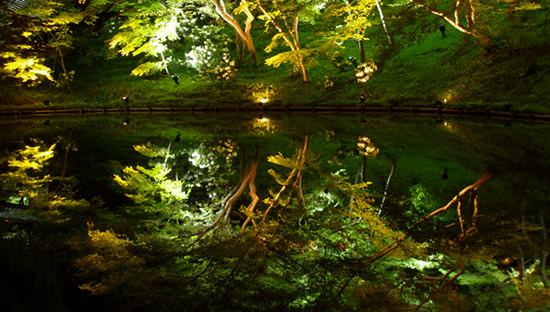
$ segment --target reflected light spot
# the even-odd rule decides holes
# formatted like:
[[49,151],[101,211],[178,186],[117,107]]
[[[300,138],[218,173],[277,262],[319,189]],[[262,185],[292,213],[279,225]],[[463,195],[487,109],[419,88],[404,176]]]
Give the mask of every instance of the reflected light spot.
[[276,126],[272,120],[261,115],[257,118],[253,119],[252,124],[253,131],[259,134],[261,134],[274,133]]

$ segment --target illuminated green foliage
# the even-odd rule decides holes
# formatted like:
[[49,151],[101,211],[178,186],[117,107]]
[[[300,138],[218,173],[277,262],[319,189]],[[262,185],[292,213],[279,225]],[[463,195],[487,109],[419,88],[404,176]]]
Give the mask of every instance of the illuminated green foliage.
[[194,29],[190,37],[192,44],[190,51],[185,54],[187,64],[198,72],[200,76],[206,76],[218,80],[229,80],[234,77],[237,71],[235,65],[235,61],[231,60],[230,48],[234,42],[226,35],[221,27],[214,25],[210,25],[199,29]]
[[86,243],[88,246],[90,254],[79,258],[75,260],[75,266],[77,270],[76,277],[88,279],[92,281],[79,285],[79,289],[87,291],[95,295],[105,294],[122,287],[134,279],[134,274],[139,274],[140,268],[144,264],[144,260],[139,257],[132,254],[129,249],[136,244],[123,235],[117,234],[111,230],[102,231],[95,229],[93,223],[88,223],[88,239]]
[[147,213],[161,213],[170,217],[177,214],[187,206],[186,201],[189,196],[190,189],[185,189],[183,180],[173,180],[168,177],[171,170],[168,163],[170,159],[174,157],[170,150],[170,146],[166,149],[160,149],[156,152],[151,147],[141,146],[134,146],[135,150],[148,157],[152,158],[153,163],[150,169],[145,168],[141,166],[127,167],[123,169],[124,175],[114,175],[114,181],[120,185],[125,191],[127,196],[136,204],[136,208]]
[[34,139],[34,146],[28,145],[12,154],[8,160],[8,167],[13,170],[6,173],[2,173],[0,176],[3,180],[2,187],[3,192],[14,192],[18,197],[30,199],[38,196],[40,192],[45,192],[48,184],[54,180],[49,174],[44,174],[43,169],[54,156],[55,143],[45,149],[42,145],[44,143]]
[[13,52],[5,52],[0,55],[0,57],[9,60],[4,63],[4,71],[9,75],[17,79],[21,80],[22,84],[30,81],[35,84],[40,83],[42,77],[48,79],[46,80],[55,81],[51,75],[51,71],[52,72],[50,68],[40,63],[40,60],[35,57],[23,58],[19,57]]
[[141,54],[155,58],[160,57],[161,61],[143,63],[134,69],[130,74],[140,76],[153,74],[164,69],[169,75],[168,64],[169,60],[165,57],[168,42],[178,40],[180,37],[178,32],[183,11],[179,6],[179,1],[168,1],[164,2],[152,1],[126,1],[118,4],[116,8],[122,21],[122,25],[118,27],[119,31],[109,40],[108,44],[111,49],[117,49],[120,54],[124,56],[132,55],[136,56]]
[[[24,8],[16,11],[3,12],[10,21],[9,31],[5,32],[0,42],[5,42],[0,49],[0,56],[4,61],[2,74],[17,79],[20,83],[24,83],[30,86],[34,86],[40,83],[42,78],[55,82],[57,87],[63,87],[69,89],[75,73],[67,68],[65,64],[65,56],[73,47],[74,36],[72,26],[79,24],[91,25],[97,20],[98,16],[112,1],[108,0],[94,1],[83,10],[76,7],[73,1],[60,0],[56,1],[32,1]],[[62,71],[57,77],[53,76],[58,62]],[[53,58],[53,63],[49,62],[49,58]]]
[[263,1],[257,0],[257,6],[262,14],[259,19],[265,20],[265,32],[273,31],[276,33],[272,36],[271,43],[264,49],[268,53],[272,51],[279,46],[279,41],[283,41],[285,45],[290,51],[280,53],[266,60],[266,64],[276,68],[285,63],[290,63],[294,65],[294,71],[300,73],[303,82],[309,82],[307,68],[317,63],[315,56],[319,49],[305,48],[299,34],[299,28],[300,22],[314,23],[313,16],[317,15],[320,7],[314,2],[305,2],[283,1],[276,0],[270,1]]
[[437,204],[433,196],[426,187],[420,184],[417,184],[410,187],[409,190],[410,197],[406,200],[402,202],[403,205],[407,205],[409,207],[404,212],[404,216],[410,221],[406,222],[410,225],[414,223],[418,217],[430,212],[436,209]]

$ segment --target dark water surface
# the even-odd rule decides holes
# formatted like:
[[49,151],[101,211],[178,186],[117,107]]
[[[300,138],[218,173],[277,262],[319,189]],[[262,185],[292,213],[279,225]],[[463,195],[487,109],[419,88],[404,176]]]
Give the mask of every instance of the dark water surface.
[[[2,224],[0,297],[12,311],[32,311],[47,305],[47,310],[74,311],[102,309],[110,311],[254,311],[317,310],[397,311],[417,308],[428,311],[541,311],[550,297],[546,284],[547,230],[550,202],[550,125],[519,122],[404,116],[388,116],[283,114],[266,116],[239,114],[198,114],[176,115],[129,115],[0,120],[3,130],[0,135],[2,173],[13,172],[6,160],[25,145],[47,147],[56,142],[55,154],[42,171],[28,171],[33,178],[47,175],[58,177],[39,188],[37,197],[22,197],[25,205],[17,207],[25,182],[12,183],[13,176],[3,175],[2,202]],[[421,219],[450,202],[462,190],[478,181],[479,185],[460,199],[460,216],[457,202],[424,223]],[[223,221],[215,222],[240,185],[243,189]],[[250,184],[259,198],[253,212],[246,212],[254,200]],[[387,254],[383,250],[397,240],[399,247]],[[304,164],[300,165],[300,149],[306,149]],[[216,223],[211,232],[200,232]],[[143,146],[140,154],[134,146]]]

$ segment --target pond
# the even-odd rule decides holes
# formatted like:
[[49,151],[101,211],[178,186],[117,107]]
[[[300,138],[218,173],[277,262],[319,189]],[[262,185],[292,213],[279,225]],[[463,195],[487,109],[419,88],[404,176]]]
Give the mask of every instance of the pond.
[[238,113],[188,113],[180,114],[134,114],[8,119],[0,120],[4,130],[0,136],[2,167],[0,264],[2,299],[10,311],[56,310],[61,311],[301,311],[305,310],[326,311],[539,311],[550,308],[546,266],[550,195],[550,124],[515,121],[403,115],[277,113],[266,115]]

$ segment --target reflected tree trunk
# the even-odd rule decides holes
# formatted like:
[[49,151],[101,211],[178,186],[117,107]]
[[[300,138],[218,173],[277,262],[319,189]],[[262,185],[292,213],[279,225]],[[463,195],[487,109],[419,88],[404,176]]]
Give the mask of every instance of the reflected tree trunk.
[[[236,188],[231,191],[223,202],[223,207],[219,215],[213,223],[202,230],[194,233],[185,235],[185,237],[198,236],[198,240],[204,235],[210,231],[216,228],[221,221],[229,222],[229,214],[231,211],[233,203],[242,195],[247,186],[250,188],[250,193],[252,197],[252,203],[249,205],[247,210],[253,211],[254,208],[259,200],[259,198],[256,194],[256,189],[254,183],[258,161],[259,150],[257,147],[255,157],[252,165],[245,175],[241,180]],[[251,220],[247,219],[247,223]]]
[[395,171],[396,165],[396,159],[393,159],[392,162],[392,166],[386,182],[386,183],[382,200],[380,205],[380,209],[378,213],[378,216],[380,216],[386,199],[388,190],[390,183]]
[[61,173],[58,184],[57,185],[53,193],[57,193],[61,186],[66,174],[68,163],[68,159],[69,153],[72,148],[73,143],[72,142],[72,129],[69,133],[69,137],[67,145],[65,147],[65,152],[63,160],[63,164]]
[[256,224],[253,217],[254,210],[259,200],[259,196],[256,193],[255,179],[257,170],[258,160],[258,147],[257,149],[253,163],[249,171],[250,173],[250,178],[248,184],[250,191],[250,196],[252,199],[252,201],[246,209],[245,214],[246,212],[247,218],[243,224],[241,228],[243,232],[249,222],[253,223],[255,230],[256,228]]
[[525,260],[523,250],[521,246],[519,246],[518,249],[519,256],[518,267],[518,278],[521,282],[522,281],[524,276],[525,276]]
[[367,172],[366,174],[367,166],[367,155],[362,155],[361,172],[361,183],[362,183],[366,182],[366,178]]

